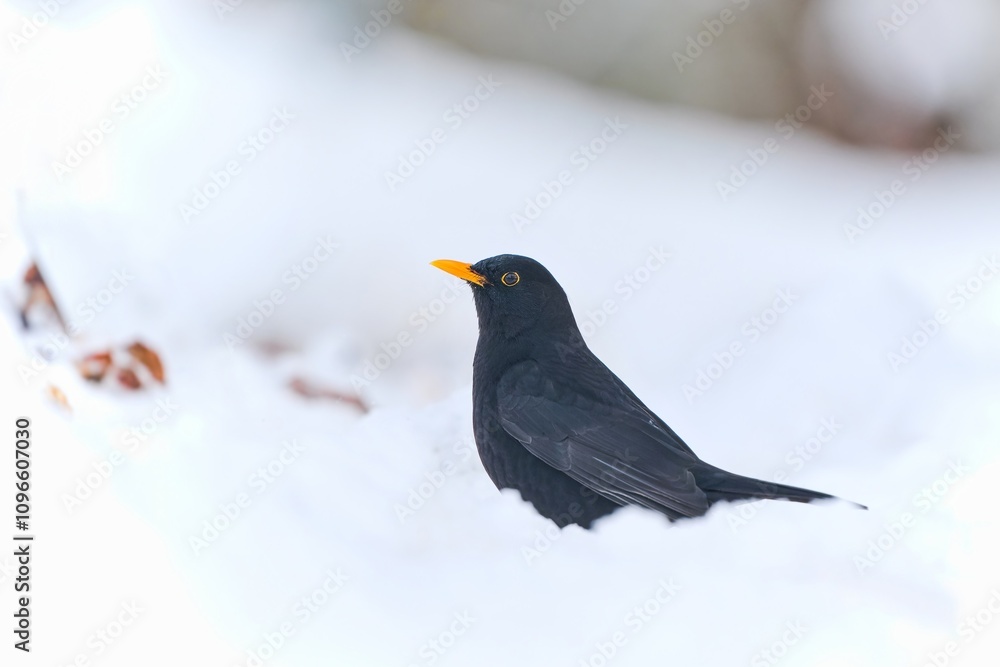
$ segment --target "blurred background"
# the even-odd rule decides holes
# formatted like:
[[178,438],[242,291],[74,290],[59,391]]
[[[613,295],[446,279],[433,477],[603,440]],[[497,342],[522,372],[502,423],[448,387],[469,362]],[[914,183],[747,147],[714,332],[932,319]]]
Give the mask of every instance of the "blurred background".
[[[992,509],[1000,431],[1000,225],[996,185],[1000,179],[1000,3],[995,0],[619,0],[296,0],[5,0],[0,6],[0,347],[4,424],[27,415],[32,423],[36,547],[33,655],[3,648],[23,664],[376,665],[776,665],[984,665],[1000,648],[997,519]],[[588,530],[556,530],[511,492],[498,493],[482,469],[471,433],[471,369],[477,322],[467,286],[427,265],[440,257],[471,262],[510,251],[545,263],[567,291],[588,345],[707,461],[735,472],[822,490],[871,506],[759,503],[714,508],[704,519],[674,525],[639,509],[624,509]],[[0,556],[0,586],[10,591],[15,563]]]

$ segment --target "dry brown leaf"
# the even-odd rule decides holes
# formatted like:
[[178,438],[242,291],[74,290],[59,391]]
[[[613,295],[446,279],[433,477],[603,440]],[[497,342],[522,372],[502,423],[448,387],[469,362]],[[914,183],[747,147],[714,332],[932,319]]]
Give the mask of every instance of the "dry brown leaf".
[[78,367],[84,379],[93,382],[101,382],[112,365],[112,356],[109,350],[104,352],[93,353],[88,355],[78,363]]
[[23,277],[23,282],[28,285],[45,284],[36,263],[32,263],[26,271]]
[[29,329],[28,312],[34,304],[41,302],[50,307],[65,332],[66,328],[65,321],[36,263],[32,263],[26,271],[23,277],[23,282],[28,288],[28,295],[20,313],[22,324],[25,329]]
[[49,384],[46,388],[46,392],[50,398],[54,400],[59,406],[71,413],[72,409],[64,392],[54,385]]
[[130,390],[137,390],[141,388],[141,383],[135,372],[129,368],[122,368],[117,373],[116,377],[120,384]]
[[296,393],[305,398],[332,400],[338,402],[345,403],[354,407],[363,413],[367,413],[369,408],[359,395],[351,394],[347,394],[336,390],[313,385],[301,378],[294,378],[289,382],[289,387]]
[[165,383],[165,376],[163,366],[159,355],[141,342],[137,341],[130,345],[127,349],[131,356],[148,369],[154,378],[161,384]]

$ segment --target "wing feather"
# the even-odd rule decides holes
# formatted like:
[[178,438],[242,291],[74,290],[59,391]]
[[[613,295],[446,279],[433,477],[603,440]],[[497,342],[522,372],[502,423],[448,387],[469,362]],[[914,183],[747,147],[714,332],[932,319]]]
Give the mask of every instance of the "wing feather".
[[660,426],[661,421],[642,406],[640,410],[612,386],[592,387],[587,391],[572,388],[543,372],[537,362],[529,360],[515,365],[505,373],[497,387],[499,417],[502,427],[536,457],[598,493],[620,504],[635,504],[664,513],[673,518],[699,516],[707,510],[708,502],[691,471],[700,462],[673,432]]

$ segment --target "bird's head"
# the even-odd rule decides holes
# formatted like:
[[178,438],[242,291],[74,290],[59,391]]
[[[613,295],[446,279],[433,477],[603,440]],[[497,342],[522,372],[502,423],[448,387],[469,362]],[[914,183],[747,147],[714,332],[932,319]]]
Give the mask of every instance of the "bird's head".
[[530,258],[517,255],[498,255],[472,264],[451,260],[436,260],[432,265],[467,281],[472,288],[477,311],[481,335],[496,335],[509,338],[535,327],[541,327],[554,331],[568,326],[575,330],[576,324],[565,292],[548,270],[538,262]]

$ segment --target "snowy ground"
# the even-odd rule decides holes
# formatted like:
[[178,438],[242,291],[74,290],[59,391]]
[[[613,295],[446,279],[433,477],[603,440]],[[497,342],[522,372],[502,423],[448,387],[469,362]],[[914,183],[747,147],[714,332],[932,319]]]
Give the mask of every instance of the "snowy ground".
[[[1000,431],[1000,231],[996,193],[1000,158],[941,149],[921,156],[848,148],[804,127],[742,122],[633,101],[521,67],[472,58],[394,27],[348,63],[327,33],[343,19],[245,7],[227,16],[152,3],[110,10],[70,32],[49,25],[4,72],[11,95],[2,111],[21,171],[4,171],[3,297],[18,298],[17,279],[34,253],[77,336],[48,362],[35,361],[52,327],[25,338],[10,310],[0,330],[4,424],[25,413],[34,420],[37,532],[36,654],[39,664],[77,664],[362,665],[984,665],[1000,650],[997,521],[992,506]],[[468,290],[426,263],[442,257],[474,261],[504,251],[534,256],[565,286],[592,348],[706,460],[736,472],[821,489],[871,506],[767,504],[717,508],[701,520],[672,525],[639,509],[619,512],[590,531],[556,531],[512,493],[498,493],[481,468],[472,443],[470,390],[476,319]],[[159,350],[167,367],[167,387],[138,393],[84,383],[71,363],[85,353],[137,338]],[[372,411],[301,398],[287,388],[293,377],[364,396]],[[60,180],[52,164],[107,119],[114,130]],[[143,610],[109,645],[97,638],[133,602]],[[66,394],[72,414],[45,397],[50,383]],[[9,555],[0,582],[9,591]],[[422,162],[409,176],[400,161]]]

